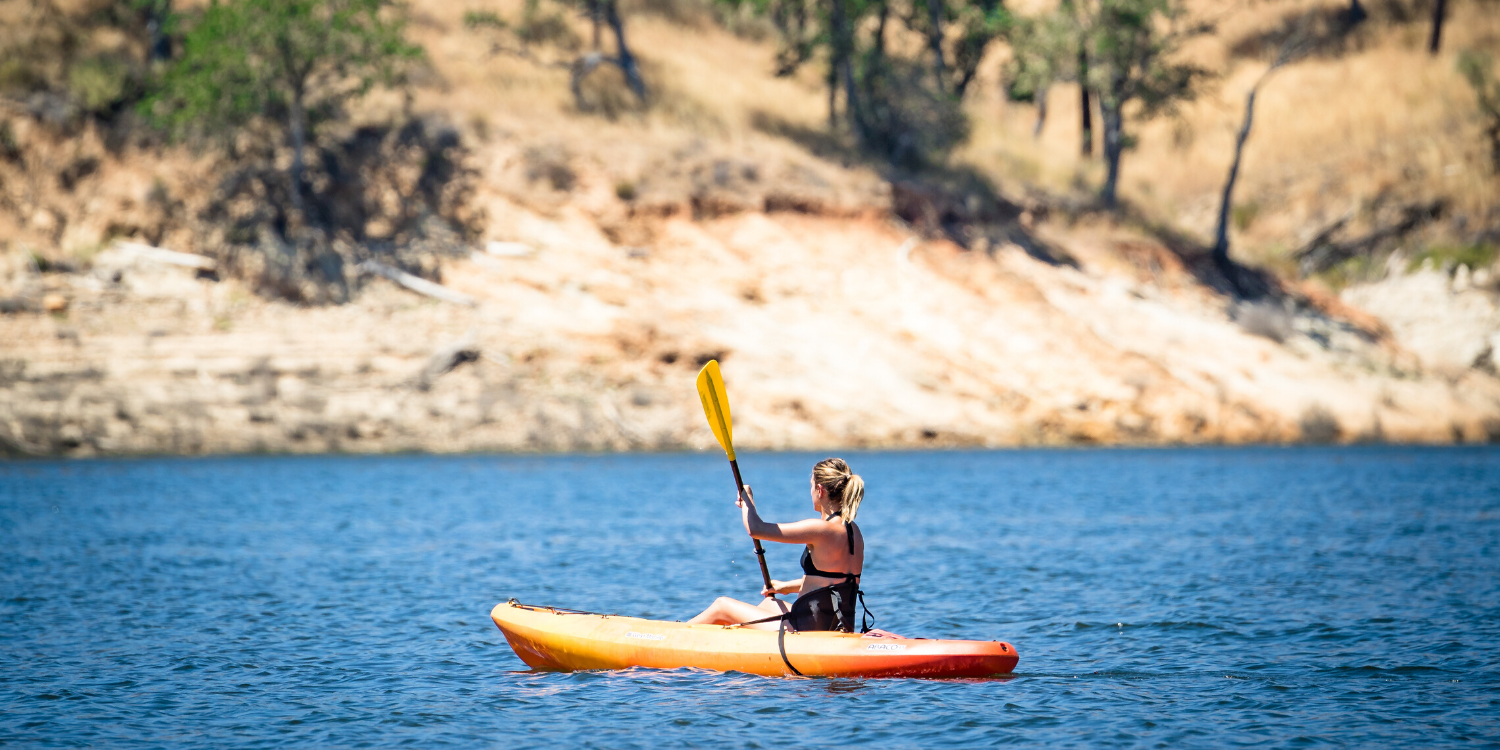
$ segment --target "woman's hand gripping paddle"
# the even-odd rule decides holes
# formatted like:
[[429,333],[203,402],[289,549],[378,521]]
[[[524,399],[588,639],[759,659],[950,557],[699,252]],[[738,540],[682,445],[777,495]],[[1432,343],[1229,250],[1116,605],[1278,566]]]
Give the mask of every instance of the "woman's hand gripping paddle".
[[[745,492],[732,442],[732,422],[727,394],[717,360],[710,360],[699,372],[696,383],[707,420],[717,440],[726,453],[732,470],[739,496],[743,496]],[[752,538],[766,590],[772,590],[771,599],[775,596],[760,540]]]

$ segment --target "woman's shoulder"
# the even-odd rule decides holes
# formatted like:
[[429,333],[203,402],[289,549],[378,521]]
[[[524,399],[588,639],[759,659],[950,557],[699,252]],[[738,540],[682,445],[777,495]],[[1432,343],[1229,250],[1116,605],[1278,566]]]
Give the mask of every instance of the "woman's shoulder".
[[844,526],[838,516],[832,519],[813,517],[800,522],[799,525],[803,525],[809,529],[814,529],[818,532],[824,535],[842,534]]

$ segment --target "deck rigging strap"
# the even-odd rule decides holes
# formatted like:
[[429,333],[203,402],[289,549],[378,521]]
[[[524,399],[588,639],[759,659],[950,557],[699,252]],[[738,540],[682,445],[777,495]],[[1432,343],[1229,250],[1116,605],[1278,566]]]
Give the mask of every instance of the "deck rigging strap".
[[507,604],[524,608],[536,611],[548,611],[558,614],[576,614],[593,615],[605,617],[618,616],[607,613],[602,613],[590,611],[544,605],[531,605],[520,602],[513,598],[507,599]]
[[785,636],[787,628],[787,622],[783,614],[778,631],[778,647],[782,658],[787,667],[797,676],[804,676],[789,660],[785,647]]

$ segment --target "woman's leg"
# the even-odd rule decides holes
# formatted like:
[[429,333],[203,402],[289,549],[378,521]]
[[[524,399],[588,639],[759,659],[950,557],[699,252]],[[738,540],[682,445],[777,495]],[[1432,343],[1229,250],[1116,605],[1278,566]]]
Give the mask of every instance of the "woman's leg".
[[[720,597],[702,613],[687,621],[691,624],[716,624],[727,625],[744,623],[783,613],[785,604],[769,598],[762,601],[759,606],[727,597]],[[754,629],[777,630],[780,623],[774,622],[760,623],[747,626]]]

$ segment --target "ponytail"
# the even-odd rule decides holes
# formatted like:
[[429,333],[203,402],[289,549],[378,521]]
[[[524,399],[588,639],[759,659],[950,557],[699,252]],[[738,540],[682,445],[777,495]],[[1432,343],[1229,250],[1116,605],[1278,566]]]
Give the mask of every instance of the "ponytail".
[[812,474],[813,482],[827,491],[829,498],[837,503],[840,517],[847,523],[853,523],[864,494],[864,483],[862,478],[853,472],[845,461],[839,458],[828,458],[815,464]]
[[840,514],[846,524],[853,522],[864,493],[864,482],[859,475],[850,473],[843,494],[843,498],[840,510]]

